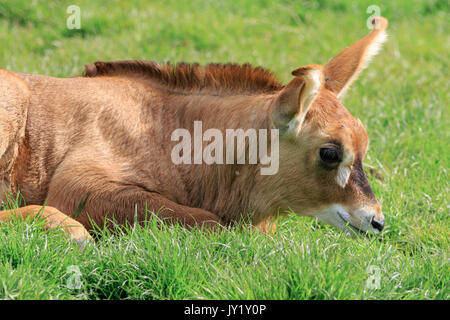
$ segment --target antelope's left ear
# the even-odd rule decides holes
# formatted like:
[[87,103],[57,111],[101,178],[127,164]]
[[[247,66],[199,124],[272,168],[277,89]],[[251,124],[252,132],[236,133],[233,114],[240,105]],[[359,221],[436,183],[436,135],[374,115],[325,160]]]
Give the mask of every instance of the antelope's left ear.
[[335,93],[338,98],[342,97],[346,91],[357,78],[360,73],[368,64],[373,56],[377,54],[382,45],[386,40],[387,36],[385,30],[388,25],[387,19],[380,17],[375,17],[372,21],[373,29],[369,34],[345,49],[327,63],[324,68],[325,82],[325,88]]
[[274,124],[284,132],[299,133],[306,115],[310,107],[317,96],[319,91],[323,84],[323,67],[320,65],[309,65],[295,69],[292,73],[295,77],[284,87],[278,95],[274,111]]

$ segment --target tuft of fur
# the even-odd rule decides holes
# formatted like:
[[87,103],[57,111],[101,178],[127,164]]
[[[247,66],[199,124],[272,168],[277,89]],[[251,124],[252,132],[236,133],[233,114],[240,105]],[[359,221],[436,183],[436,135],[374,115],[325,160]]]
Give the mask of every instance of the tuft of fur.
[[125,61],[105,62],[97,62],[85,66],[84,76],[89,77],[112,76],[137,77],[158,83],[170,90],[181,93],[191,93],[195,92],[200,93],[223,95],[247,94],[248,95],[266,93],[270,94],[279,91],[283,86],[278,81],[273,73],[261,67],[254,67],[249,64],[240,65],[231,63],[223,64],[209,64],[202,66],[196,64],[179,63],[175,65],[169,63],[162,65],[152,61],[136,60],[123,60]]

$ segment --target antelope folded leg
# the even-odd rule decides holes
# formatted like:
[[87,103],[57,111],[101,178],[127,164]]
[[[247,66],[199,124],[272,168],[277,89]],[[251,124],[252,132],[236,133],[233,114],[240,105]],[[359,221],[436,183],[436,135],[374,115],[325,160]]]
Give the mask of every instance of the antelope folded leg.
[[24,218],[29,217],[33,218],[39,216],[46,220],[45,228],[49,230],[51,229],[60,228],[66,233],[70,234],[71,238],[77,242],[93,239],[83,225],[53,207],[44,207],[33,205],[24,207],[10,210],[0,211],[0,221],[10,221],[16,216],[21,216]]

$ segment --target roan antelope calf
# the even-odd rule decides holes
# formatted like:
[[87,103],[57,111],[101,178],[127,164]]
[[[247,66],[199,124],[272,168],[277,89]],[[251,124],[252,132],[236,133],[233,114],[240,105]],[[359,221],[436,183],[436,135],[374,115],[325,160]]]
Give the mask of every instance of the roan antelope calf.
[[[324,66],[311,65],[298,68],[292,72],[294,78],[286,85],[280,84],[269,71],[247,65],[211,64],[202,67],[195,64],[161,65],[145,61],[97,62],[87,67],[84,76],[64,79],[0,70],[0,192],[16,194],[20,191],[28,206],[0,212],[0,220],[9,220],[15,211],[22,216],[36,215],[39,211],[46,218],[49,229],[60,225],[76,239],[90,238],[91,220],[101,227],[108,216],[120,224],[146,219],[146,208],[160,217],[189,226],[215,227],[219,224],[227,225],[247,217],[253,225],[268,232],[270,219],[291,210],[301,215],[315,217],[342,230],[375,233],[382,231],[384,220],[380,205],[373,194],[362,165],[368,146],[368,138],[364,126],[347,111],[340,99],[378,50],[385,39],[386,18],[374,18],[373,23],[375,27],[368,35],[345,49]],[[204,130],[214,128],[222,132],[228,129],[279,129],[279,167],[276,174],[260,175],[261,163],[207,164],[175,164],[170,156],[175,144],[170,137],[174,130],[182,128],[192,132],[195,121],[201,121]],[[274,149],[275,140],[268,147]],[[208,141],[200,141],[206,147]]]

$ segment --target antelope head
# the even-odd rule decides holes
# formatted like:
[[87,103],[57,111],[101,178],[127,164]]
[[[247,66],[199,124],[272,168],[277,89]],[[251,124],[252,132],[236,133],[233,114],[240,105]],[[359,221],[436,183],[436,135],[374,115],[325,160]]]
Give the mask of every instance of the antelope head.
[[385,30],[387,26],[387,20],[378,16],[372,22],[374,29],[366,36],[342,51],[324,66],[312,65],[301,67],[293,71],[294,79],[279,92],[273,111],[274,124],[281,130],[279,176],[283,182],[277,184],[277,199],[298,214],[310,216],[343,230],[377,234],[383,229],[384,219],[381,207],[373,193],[363,168],[363,161],[368,148],[368,138],[366,130],[360,120],[353,117],[341,102],[341,98],[378,50],[386,38]]

